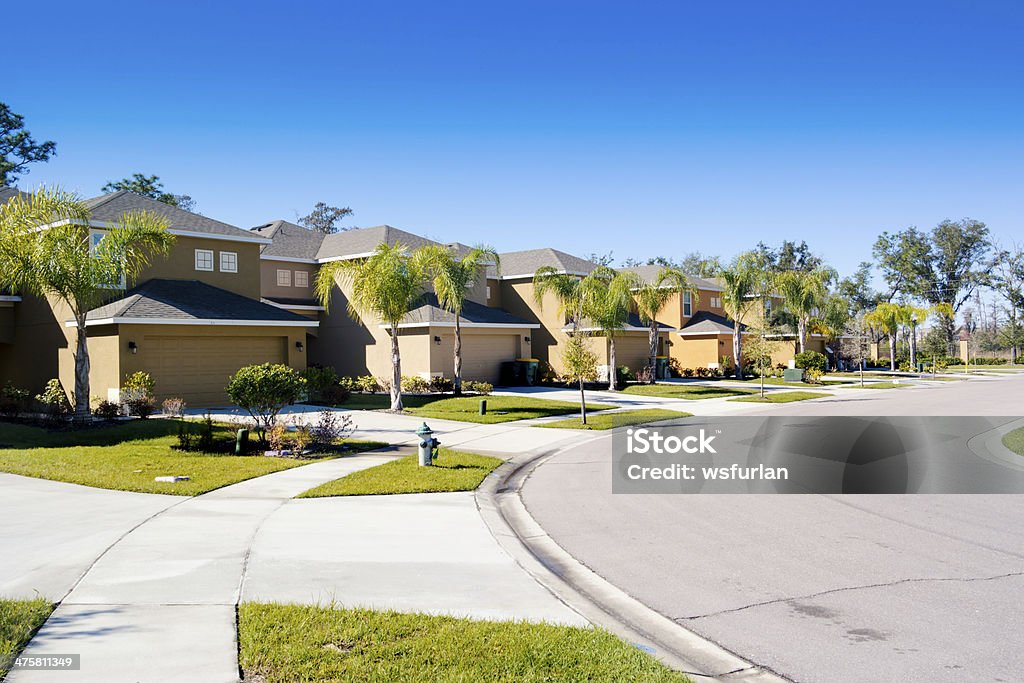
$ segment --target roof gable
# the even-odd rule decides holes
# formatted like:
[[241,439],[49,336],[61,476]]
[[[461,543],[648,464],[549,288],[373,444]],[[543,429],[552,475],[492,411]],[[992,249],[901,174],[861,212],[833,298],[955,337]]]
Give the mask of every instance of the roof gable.
[[239,241],[262,241],[261,237],[241,228],[146,197],[124,190],[88,199],[83,202],[90,211],[90,220],[104,222],[116,222],[125,212],[138,211],[148,211],[164,217],[169,223],[171,231],[195,233]]
[[559,272],[578,275],[586,275],[596,268],[596,264],[586,259],[551,248],[542,248],[530,250],[510,252],[500,254],[502,277],[504,279],[527,277],[532,277],[537,270],[542,267],[550,267]]

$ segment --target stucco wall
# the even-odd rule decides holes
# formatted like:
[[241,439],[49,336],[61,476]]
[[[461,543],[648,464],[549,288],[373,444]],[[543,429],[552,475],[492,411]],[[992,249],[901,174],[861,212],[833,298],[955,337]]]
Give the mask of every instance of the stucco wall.
[[[258,300],[260,296],[260,275],[259,244],[212,239],[185,237],[179,236],[167,257],[154,256],[151,265],[142,272],[136,282],[159,278],[163,279],[196,280]],[[196,271],[195,266],[195,252],[196,248],[214,251],[214,271]],[[237,253],[237,273],[224,272],[220,271],[220,255],[222,251]]]
[[[318,265],[269,260],[265,259],[260,261],[261,283],[261,294],[265,297],[272,297],[302,299],[315,299],[314,291],[315,279],[318,269]],[[291,286],[285,287],[277,285],[277,270],[285,270],[290,271]],[[296,286],[295,272],[303,272],[307,274],[308,282],[308,287]]]

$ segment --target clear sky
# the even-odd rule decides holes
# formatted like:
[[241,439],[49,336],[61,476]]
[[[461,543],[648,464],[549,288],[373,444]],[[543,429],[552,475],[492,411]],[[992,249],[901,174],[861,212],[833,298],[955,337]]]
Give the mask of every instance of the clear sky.
[[58,141],[58,156],[21,179],[22,188],[54,182],[92,197],[106,181],[138,172],[160,175],[169,191],[192,195],[202,213],[244,227],[306,213],[317,200],[353,208],[359,227],[386,223],[443,240],[490,243],[502,251],[547,246],[581,254],[613,251],[616,258],[681,255],[694,249],[728,256],[761,240],[804,239],[845,274],[866,258],[878,232],[968,216],[984,220],[1001,239],[1024,239],[1021,218],[1024,207],[1024,9],[1017,2],[499,2],[54,2],[6,6],[6,65],[0,77],[0,99],[25,116],[35,137]]

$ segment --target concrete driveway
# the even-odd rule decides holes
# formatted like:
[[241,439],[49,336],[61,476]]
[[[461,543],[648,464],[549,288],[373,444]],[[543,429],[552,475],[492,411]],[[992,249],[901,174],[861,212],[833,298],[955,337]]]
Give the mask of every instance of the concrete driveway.
[[[1024,586],[1024,497],[1011,495],[812,496],[614,495],[610,493],[610,443],[605,439],[562,452],[535,470],[522,491],[525,506],[557,543],[589,568],[654,609],[749,660],[797,681],[871,680],[1014,681],[1024,676],[1024,651],[1018,646],[1024,623],[1019,597]],[[763,410],[777,414],[974,414],[1023,414],[1024,375],[943,386],[844,394],[829,399]]]

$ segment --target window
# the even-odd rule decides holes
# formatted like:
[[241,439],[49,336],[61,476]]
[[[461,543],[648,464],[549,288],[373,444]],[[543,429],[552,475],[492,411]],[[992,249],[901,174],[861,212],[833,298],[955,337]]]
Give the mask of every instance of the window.
[[289,270],[277,269],[277,285],[281,287],[291,287],[291,272],[293,272]]
[[200,271],[214,271],[214,254],[213,250],[195,249],[195,270]]
[[294,271],[294,283],[295,287],[308,288],[309,285],[308,272],[304,271]]
[[688,317],[692,315],[692,296],[691,292],[684,292],[683,299],[683,316]]
[[[105,235],[104,231],[94,230],[90,232],[90,241],[89,243],[90,255],[94,254],[100,243],[103,239]],[[118,272],[116,280],[100,286],[106,288],[123,289],[125,286],[125,278],[123,272]]]
[[488,284],[486,287],[486,297],[489,301],[491,297],[491,288]]
[[711,297],[710,304],[712,308],[721,308],[722,306],[721,297]]
[[219,253],[220,259],[220,272],[237,273],[237,252],[227,252],[223,251]]

